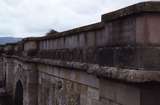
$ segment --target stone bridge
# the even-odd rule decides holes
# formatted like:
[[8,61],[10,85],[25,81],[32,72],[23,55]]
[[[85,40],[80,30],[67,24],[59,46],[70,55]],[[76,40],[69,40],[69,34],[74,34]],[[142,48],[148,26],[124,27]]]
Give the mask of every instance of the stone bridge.
[[17,43],[11,43],[0,46],[0,86],[3,93],[12,96],[13,103],[16,105],[160,105],[160,2],[144,2],[106,14],[102,15],[101,22],[63,32],[58,32],[52,31],[43,37],[34,38],[26,38]]

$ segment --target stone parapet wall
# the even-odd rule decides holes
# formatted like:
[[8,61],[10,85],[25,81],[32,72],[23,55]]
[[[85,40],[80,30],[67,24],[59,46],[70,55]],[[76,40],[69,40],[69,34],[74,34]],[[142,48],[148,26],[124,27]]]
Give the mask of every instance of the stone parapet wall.
[[[22,41],[18,43],[12,44],[8,44],[4,46],[4,51],[9,54],[24,56],[33,57],[48,58],[52,59],[69,61],[82,62],[102,65],[103,66],[126,68],[142,70],[144,69],[149,70],[158,70],[160,63],[158,59],[160,51],[159,50],[159,36],[160,30],[159,26],[160,22],[159,18],[160,18],[158,6],[159,2],[147,2],[147,3],[130,6],[130,7],[107,14],[102,16],[102,22],[78,28],[64,32],[54,33],[52,35],[36,38],[27,38]],[[153,6],[151,5],[155,5],[155,9]],[[105,19],[106,16],[106,21]]]

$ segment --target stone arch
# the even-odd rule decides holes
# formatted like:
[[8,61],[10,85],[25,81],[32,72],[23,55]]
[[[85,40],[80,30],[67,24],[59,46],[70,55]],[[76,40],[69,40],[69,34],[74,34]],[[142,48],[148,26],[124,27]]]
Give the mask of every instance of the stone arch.
[[15,96],[14,103],[16,105],[23,105],[23,86],[21,81],[19,79],[16,84]]

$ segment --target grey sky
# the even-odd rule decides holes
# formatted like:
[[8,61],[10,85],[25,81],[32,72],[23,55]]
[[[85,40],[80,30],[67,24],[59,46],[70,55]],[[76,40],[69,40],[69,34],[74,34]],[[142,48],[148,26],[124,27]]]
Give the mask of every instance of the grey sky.
[[0,37],[3,36],[25,37],[30,36],[40,36],[47,32],[51,29],[54,29],[58,31],[62,31],[89,24],[94,23],[100,21],[100,18],[102,14],[121,8],[125,6],[133,4],[139,2],[146,1],[148,0],[0,0]]

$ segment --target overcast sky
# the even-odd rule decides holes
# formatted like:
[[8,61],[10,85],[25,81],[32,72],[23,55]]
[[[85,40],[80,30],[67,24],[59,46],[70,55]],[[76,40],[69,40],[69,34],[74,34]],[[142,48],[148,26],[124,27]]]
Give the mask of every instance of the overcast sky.
[[5,36],[23,37],[34,36],[40,36],[47,32],[51,29],[54,29],[58,31],[62,31],[89,24],[97,22],[99,22],[102,14],[121,8],[138,2],[146,1],[148,0],[0,0],[0,37]]

